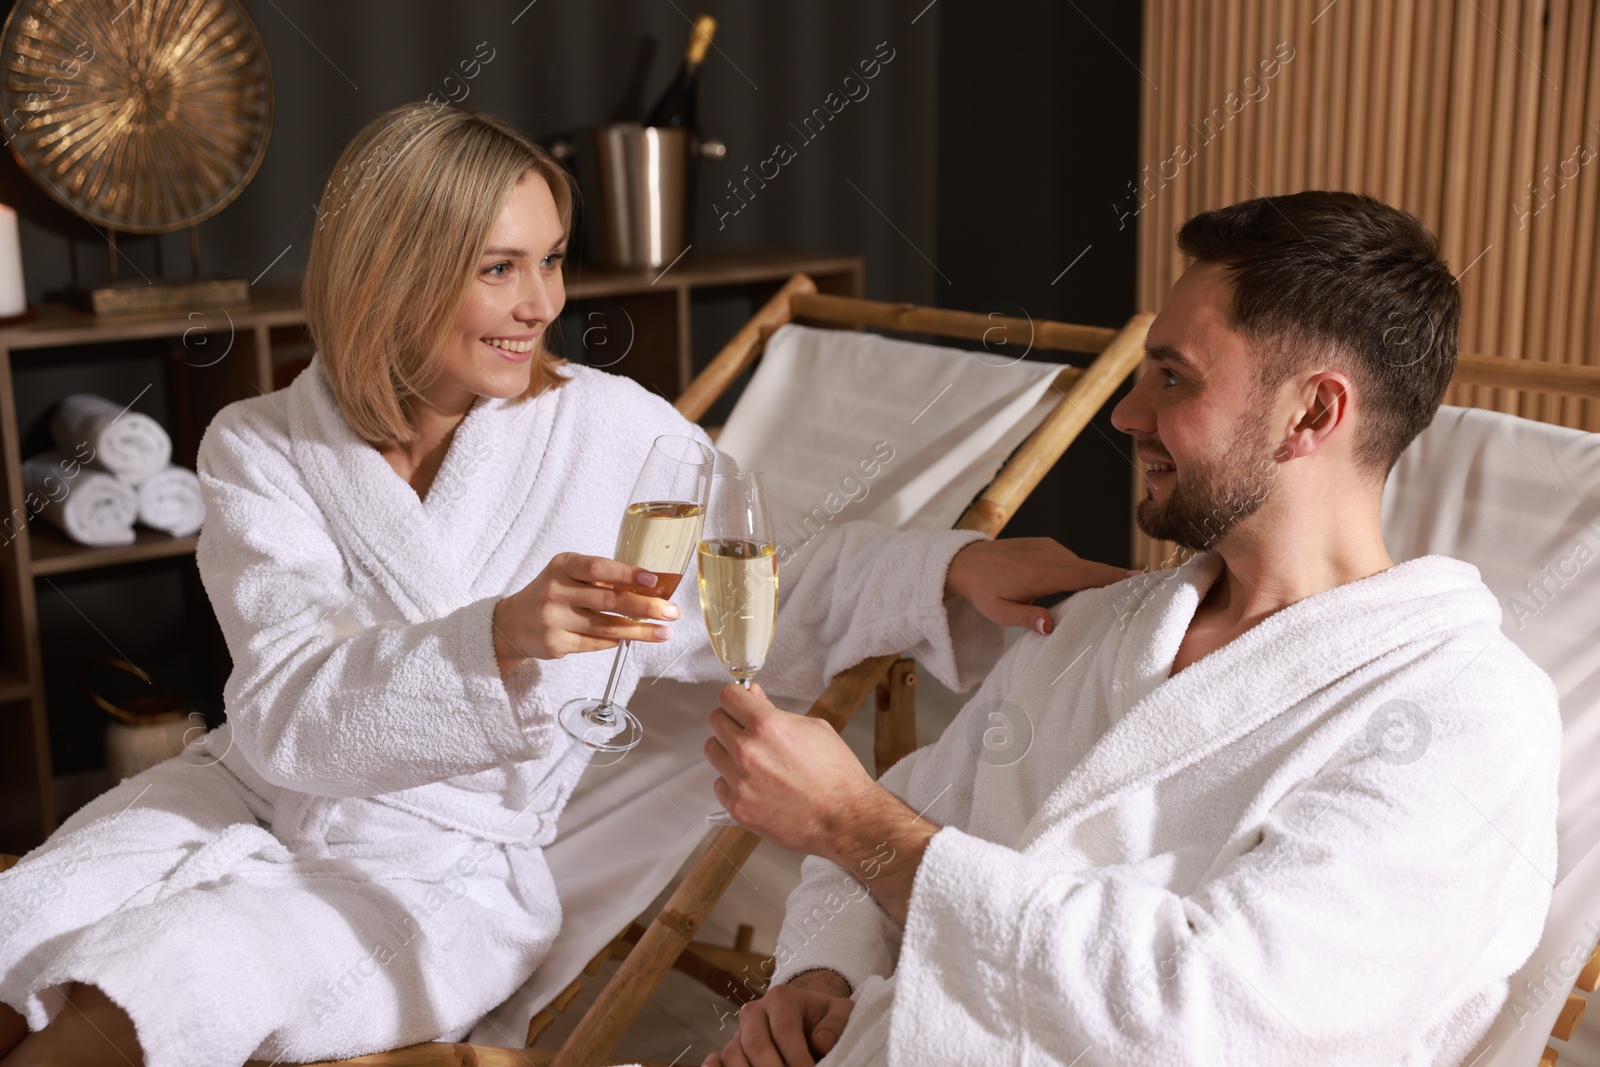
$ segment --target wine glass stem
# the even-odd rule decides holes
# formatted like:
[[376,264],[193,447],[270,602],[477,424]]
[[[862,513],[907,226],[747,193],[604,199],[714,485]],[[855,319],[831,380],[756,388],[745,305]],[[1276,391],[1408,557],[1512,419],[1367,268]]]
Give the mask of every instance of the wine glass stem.
[[739,681],[740,686],[747,691],[751,689],[752,684],[752,680],[750,677],[740,678]]
[[612,707],[615,690],[622,674],[631,644],[629,640],[622,640],[619,645],[601,702],[602,707],[607,708]]

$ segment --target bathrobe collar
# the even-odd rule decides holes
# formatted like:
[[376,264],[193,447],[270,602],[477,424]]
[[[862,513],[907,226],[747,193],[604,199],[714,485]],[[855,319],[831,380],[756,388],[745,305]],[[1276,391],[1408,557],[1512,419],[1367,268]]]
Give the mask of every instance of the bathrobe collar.
[[547,410],[555,403],[552,390],[529,402],[479,397],[460,423],[425,500],[344,419],[318,355],[285,391],[294,461],[353,563],[352,587],[375,581],[411,622],[439,618],[485,595],[475,582],[495,553],[519,550],[505,538],[536,480],[552,426]]
[[[1112,803],[1119,794],[1155,783],[1205,759],[1378,656],[1397,656],[1397,665],[1436,651],[1442,637],[1479,624],[1498,629],[1501,609],[1472,565],[1439,555],[1403,562],[1381,573],[1313,595],[1275,613],[1224,646],[1168,677],[1175,655],[1199,604],[1222,570],[1222,560],[1214,553],[1203,553],[1161,579],[1152,575],[1145,595],[1122,615],[1127,629],[1114,658],[1111,704],[1116,720],[1048,798],[1022,833],[1022,848],[1061,822],[1079,822]],[[1396,634],[1407,635],[1397,647]]]

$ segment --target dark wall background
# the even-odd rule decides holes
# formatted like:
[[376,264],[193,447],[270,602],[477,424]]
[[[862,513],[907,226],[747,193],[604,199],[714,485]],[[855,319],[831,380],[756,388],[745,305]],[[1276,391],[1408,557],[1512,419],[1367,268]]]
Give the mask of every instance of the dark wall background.
[[[461,60],[494,52],[467,87],[464,105],[489,110],[540,138],[608,120],[637,117],[675,73],[694,14],[708,11],[720,24],[700,85],[701,126],[729,145],[728,161],[704,169],[694,241],[697,248],[765,244],[865,257],[869,297],[1116,326],[1134,310],[1134,229],[1119,230],[1112,207],[1137,172],[1139,5],[1123,0],[1077,0],[1064,4],[1009,0],[533,0],[242,0],[263,38],[274,77],[276,110],[269,151],[255,179],[229,208],[202,226],[202,269],[274,285],[295,285],[303,271],[318,197],[341,147],[374,114],[444,89]],[[160,644],[183,610],[173,567],[143,576],[82,578],[42,592],[53,705],[72,689],[82,655],[113,655],[104,642],[160,670]],[[1084,556],[1123,564],[1128,558],[1129,465],[1123,438],[1100,416],[1007,532],[1055,536]],[[19,209],[29,299],[36,300],[74,279],[99,282],[108,276],[105,242],[93,229],[35,189],[6,154],[0,164],[0,199]],[[77,389],[132,395],[137,383],[104,380],[140,370],[88,363],[36,368],[17,399],[32,437],[52,398]],[[864,99],[851,103],[815,140],[801,145],[792,127],[883,43],[894,52]],[[798,145],[798,157],[720,230],[708,204],[724,181],[769,155],[779,140]],[[696,347],[702,358],[715,351],[753,308],[711,301],[696,310]],[[69,715],[54,730],[59,769],[94,765],[98,730],[71,728]],[[187,234],[160,237],[161,260],[171,274],[189,269]],[[155,271],[158,239],[125,237],[122,251],[147,274]],[[135,406],[162,419],[160,390],[150,390]],[[85,704],[83,724],[98,723],[98,713]],[[351,270],[382,270],[382,264],[352,263]]]
[[[1119,327],[1135,310],[1135,227],[1119,228],[1112,207],[1138,171],[1140,5],[1124,0],[940,2],[940,102],[938,108],[936,258],[949,283],[936,279],[935,296],[941,305]],[[1127,564],[1131,531],[1131,455],[1126,436],[1110,427],[1108,404],[1063,457],[1008,528],[1007,535],[1051,535],[1087,558]]]

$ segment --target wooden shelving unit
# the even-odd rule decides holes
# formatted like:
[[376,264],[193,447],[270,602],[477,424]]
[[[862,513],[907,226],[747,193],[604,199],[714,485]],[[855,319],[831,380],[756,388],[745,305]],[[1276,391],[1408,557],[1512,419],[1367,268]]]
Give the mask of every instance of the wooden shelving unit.
[[[17,375],[41,371],[60,373],[57,363],[114,363],[125,356],[162,354],[160,380],[149,385],[164,392],[175,463],[193,468],[200,435],[215,413],[232,401],[265,393],[311,354],[295,293],[258,287],[249,306],[101,320],[63,306],[46,304],[32,323],[0,329],[0,473],[10,525],[1,516],[0,543],[0,852],[24,853],[39,843],[58,825],[36,584],[96,570],[110,576],[131,573],[154,561],[192,558],[197,537],[174,538],[139,527],[134,544],[100,549],[76,545],[29,512],[21,479],[24,434],[30,432],[18,411]],[[604,302],[622,308],[631,331],[629,356],[610,368],[674,398],[689,381],[694,371],[691,323],[695,294],[720,289],[743,290],[757,307],[795,271],[810,273],[823,292],[860,296],[864,269],[861,259],[761,249],[689,254],[666,271],[583,270],[567,282],[569,308]],[[210,614],[196,574],[187,573],[187,610]],[[86,374],[67,391],[99,392],[102,386]]]
[[176,538],[140,527],[136,529],[136,540],[132,545],[94,548],[77,545],[60,537],[56,530],[44,531],[34,539],[29,570],[34,577],[59,574],[125,563],[190,554],[194,551],[198,538],[194,536]]
[[[48,706],[39,615],[39,584],[98,569],[112,575],[129,565],[193,555],[196,537],[175,538],[140,527],[131,545],[96,548],[75,544],[31,511],[21,481],[22,439],[39,415],[19,413],[20,384],[29,375],[50,374],[52,382],[70,371],[71,391],[111,392],[88,368],[104,369],[159,355],[159,369],[133,409],[164,402],[175,463],[193,468],[199,436],[212,416],[228,402],[272,389],[274,359],[290,358],[305,349],[303,317],[293,293],[262,289],[249,306],[135,316],[103,320],[58,304],[42,304],[35,322],[0,329],[0,463],[9,525],[0,525],[0,539],[15,533],[0,549],[0,851],[16,852],[37,845],[56,825]],[[186,575],[185,611],[210,612],[196,581]],[[139,611],[142,605],[130,600],[126,610]]]

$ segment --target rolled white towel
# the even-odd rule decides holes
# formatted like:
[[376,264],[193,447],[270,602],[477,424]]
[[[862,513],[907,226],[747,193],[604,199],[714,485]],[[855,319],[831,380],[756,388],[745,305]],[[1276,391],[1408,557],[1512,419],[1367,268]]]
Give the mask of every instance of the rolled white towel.
[[91,546],[123,545],[134,541],[133,523],[138,513],[138,492],[112,475],[86,465],[67,452],[56,450],[35,456],[23,462],[22,470],[28,508],[61,529],[74,541]]
[[51,433],[60,448],[76,453],[86,441],[93,449],[93,460],[132,485],[163,469],[171,459],[171,440],[164,428],[150,416],[128,410],[104,398],[88,394],[73,394],[63,399],[51,419]]
[[137,486],[138,502],[138,522],[177,537],[191,536],[200,529],[205,514],[199,481],[196,472],[171,464],[146,478]]

